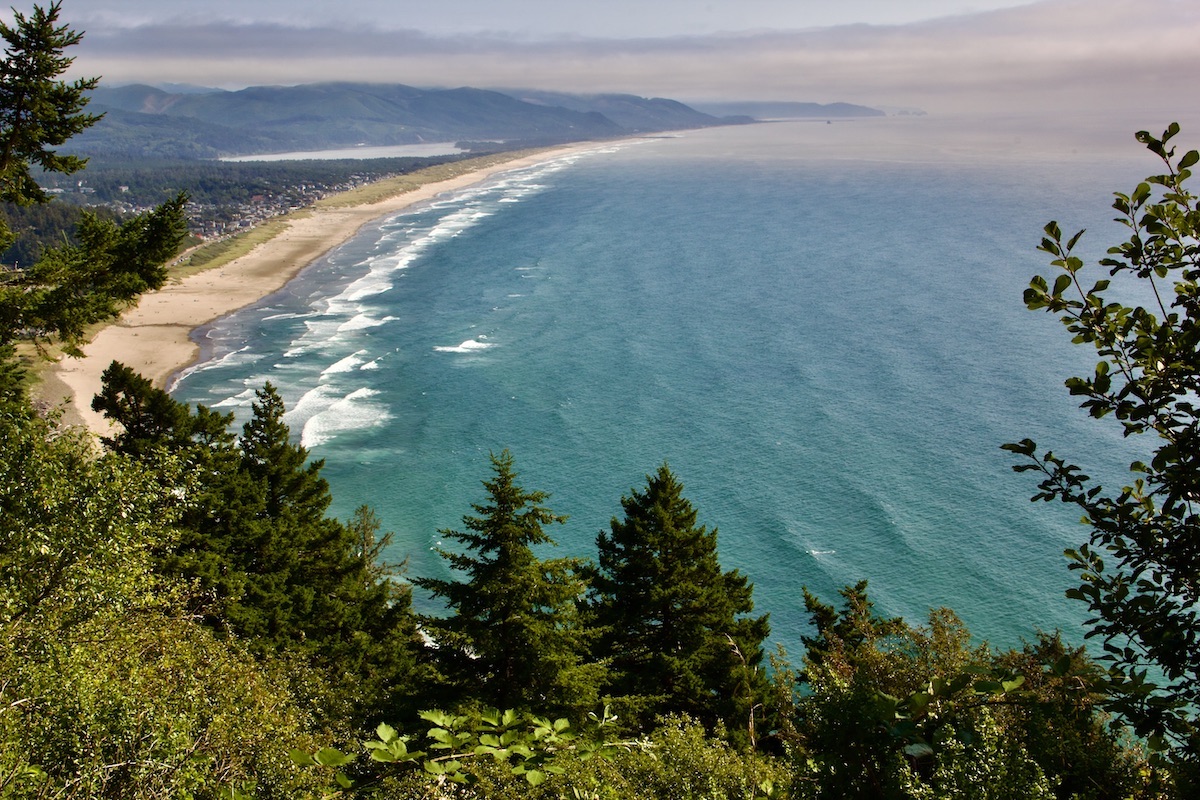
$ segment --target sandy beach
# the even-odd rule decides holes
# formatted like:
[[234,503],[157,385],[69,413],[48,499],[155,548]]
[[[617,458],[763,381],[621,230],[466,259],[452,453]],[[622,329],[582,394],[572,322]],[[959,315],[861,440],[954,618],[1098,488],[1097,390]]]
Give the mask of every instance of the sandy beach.
[[99,332],[83,350],[84,358],[64,358],[44,373],[35,393],[44,401],[63,407],[65,420],[103,435],[111,430],[107,419],[90,409],[91,398],[100,390],[102,373],[114,359],[128,365],[163,388],[175,373],[194,363],[201,350],[190,338],[194,329],[249,305],[281,288],[309,264],[352,237],[364,226],[418,203],[480,182],[497,173],[527,166],[567,153],[600,146],[593,142],[552,149],[488,165],[445,179],[428,178],[425,183],[397,183],[397,194],[376,202],[351,205],[325,203],[285,216],[286,227],[280,233],[234,261],[179,279],[171,280],[160,290],[144,295],[138,304]]

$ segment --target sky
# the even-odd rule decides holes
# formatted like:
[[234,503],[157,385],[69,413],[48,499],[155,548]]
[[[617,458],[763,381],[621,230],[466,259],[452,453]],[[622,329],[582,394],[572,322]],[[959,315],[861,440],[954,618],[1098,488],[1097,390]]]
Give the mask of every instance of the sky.
[[1190,0],[644,0],[202,0],[63,0],[62,19],[85,33],[72,74],[101,75],[108,84],[173,82],[222,87],[355,80],[434,87],[533,88],[581,92],[624,92],[696,102],[728,100],[842,101],[876,106],[920,108],[930,113],[988,112],[1054,114],[1104,113],[1153,118],[1200,106],[1200,2]]

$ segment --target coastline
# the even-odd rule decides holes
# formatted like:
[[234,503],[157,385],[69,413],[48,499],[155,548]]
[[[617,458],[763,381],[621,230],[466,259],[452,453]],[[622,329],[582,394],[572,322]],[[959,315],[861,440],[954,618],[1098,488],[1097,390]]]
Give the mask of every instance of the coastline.
[[481,182],[498,173],[536,164],[561,155],[606,146],[599,142],[581,142],[498,160],[448,178],[430,176],[435,168],[368,185],[367,190],[393,189],[382,200],[354,202],[355,191],[332,196],[312,206],[279,218],[285,223],[280,232],[245,254],[226,263],[180,278],[170,279],[161,289],[142,295],[138,304],[104,327],[83,348],[83,358],[63,358],[42,372],[34,395],[62,410],[64,421],[104,436],[110,433],[113,425],[90,407],[91,398],[100,391],[102,373],[114,359],[122,362],[164,389],[171,377],[198,361],[200,348],[190,337],[195,329],[250,305],[282,288],[308,265],[355,236],[366,225],[447,192],[460,190]]

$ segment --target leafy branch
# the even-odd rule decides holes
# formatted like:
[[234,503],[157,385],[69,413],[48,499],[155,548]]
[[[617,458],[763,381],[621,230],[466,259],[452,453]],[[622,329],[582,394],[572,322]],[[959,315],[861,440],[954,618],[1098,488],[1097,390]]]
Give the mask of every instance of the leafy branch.
[[[378,763],[420,769],[437,785],[470,783],[474,779],[467,765],[474,760],[489,758],[508,767],[513,775],[522,777],[532,786],[541,785],[550,774],[563,774],[562,759],[588,760],[596,757],[609,759],[622,749],[644,748],[648,746],[643,740],[617,740],[611,735],[617,719],[606,707],[600,715],[588,714],[589,724],[577,731],[565,717],[554,720],[510,710],[488,709],[477,717],[453,714],[438,710],[423,711],[419,716],[431,726],[425,731],[425,749],[412,749],[413,738],[386,724],[378,725],[375,739],[361,743],[371,760]],[[313,753],[293,749],[289,755],[299,766],[331,768],[336,787],[327,797],[338,797],[356,787],[356,783],[340,769],[355,761],[355,756],[327,746]]]
[[1166,168],[1127,193],[1116,193],[1113,205],[1129,235],[1098,262],[1113,277],[1123,274],[1144,282],[1154,299],[1150,308],[1108,300],[1109,280],[1103,278],[1087,288],[1080,278],[1085,264],[1073,253],[1083,231],[1065,240],[1056,221],[1046,225],[1040,249],[1052,256],[1051,265],[1061,271],[1052,283],[1036,275],[1023,296],[1028,309],[1057,313],[1076,343],[1095,347],[1099,360],[1090,376],[1069,378],[1065,385],[1092,417],[1114,416],[1127,436],[1152,432],[1158,441],[1150,458],[1129,464],[1133,479],[1117,493],[1106,493],[1076,466],[1048,451],[1041,453],[1030,438],[1003,447],[1025,460],[1012,469],[1042,474],[1034,501],[1056,500],[1078,506],[1091,530],[1089,543],[1065,552],[1080,582],[1066,593],[1089,606],[1088,638],[1099,638],[1110,669],[1109,709],[1123,716],[1158,751],[1173,746],[1176,756],[1200,762],[1200,729],[1196,715],[1200,692],[1200,520],[1195,505],[1200,496],[1200,248],[1200,205],[1186,185],[1200,156],[1194,149],[1178,157],[1170,142],[1181,130],[1174,122],[1158,138],[1143,130],[1136,137]]

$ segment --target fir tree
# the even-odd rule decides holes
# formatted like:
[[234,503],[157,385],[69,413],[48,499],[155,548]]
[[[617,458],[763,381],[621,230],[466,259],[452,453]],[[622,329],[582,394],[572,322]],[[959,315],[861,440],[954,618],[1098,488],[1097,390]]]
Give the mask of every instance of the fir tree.
[[618,701],[627,720],[645,725],[658,715],[674,712],[688,713],[711,727],[721,720],[733,731],[753,730],[753,719],[767,687],[760,666],[763,656],[762,644],[769,632],[767,617],[743,617],[753,610],[752,586],[738,570],[722,572],[717,556],[717,530],[697,525],[697,512],[682,494],[683,486],[665,463],[647,482],[646,488],[621,499],[625,518],[611,520],[611,532],[598,535],[599,570],[592,578],[592,614],[600,633],[598,652],[611,657],[609,691]]
[[127,368],[115,363],[105,372],[103,389],[93,405],[125,428],[105,444],[151,465],[161,452],[183,457],[190,468],[190,479],[181,489],[181,532],[171,548],[158,554],[158,568],[167,575],[185,578],[197,588],[192,607],[209,626],[242,639],[257,653],[299,652],[337,681],[337,693],[356,705],[361,719],[407,714],[419,640],[408,585],[392,580],[397,573],[375,561],[388,537],[378,538],[379,522],[366,507],[348,525],[326,516],[331,500],[328,484],[320,475],[323,461],[309,462],[306,448],[291,442],[282,399],[269,383],[258,392],[252,415],[239,438],[224,429],[230,419],[200,407],[195,413]]
[[[85,94],[98,85],[99,78],[80,79],[69,83],[58,79],[75,61],[63,52],[82,41],[82,34],[59,22],[61,2],[53,2],[46,8],[35,6],[30,15],[14,11],[12,26],[0,22],[0,36],[4,41],[4,57],[0,61],[0,199],[16,203],[45,202],[47,197],[30,172],[32,165],[49,172],[71,174],[83,168],[85,160],[72,156],[59,154],[53,149],[100,120],[100,116],[82,112],[89,99]],[[6,225],[0,222],[0,241],[7,247],[11,234]]]
[[[186,233],[183,195],[121,224],[84,212],[73,243],[45,249],[36,262],[21,269],[0,269],[0,405],[20,404],[26,400],[26,372],[24,360],[17,355],[17,342],[32,342],[44,357],[47,345],[56,344],[67,355],[78,356],[91,325],[114,318],[143,292],[161,286],[168,274],[164,263],[175,255]],[[28,15],[13,10],[11,23],[0,22],[4,53],[0,58],[0,201],[22,205],[44,203],[50,198],[34,179],[34,169],[69,175],[83,168],[86,160],[57,152],[56,148],[101,118],[83,111],[98,79],[59,80],[74,60],[64,52],[81,41],[82,34],[59,22],[60,2],[35,7]],[[15,239],[7,220],[0,215],[0,250],[6,250]]]
[[464,545],[465,552],[438,550],[462,580],[422,578],[413,582],[444,601],[452,615],[422,621],[437,643],[439,664],[460,702],[472,700],[492,707],[536,709],[540,712],[590,709],[594,704],[600,670],[597,665],[581,663],[588,642],[576,609],[585,587],[578,574],[581,564],[577,559],[539,559],[532,548],[555,543],[542,527],[566,521],[541,504],[548,498],[544,492],[523,490],[516,482],[512,456],[507,451],[491,457],[494,478],[484,482],[489,502],[472,506],[479,516],[463,516],[465,531],[443,530],[440,535]]
[[119,425],[119,431],[100,440],[109,450],[133,456],[146,456],[156,448],[177,453],[185,450],[194,457],[202,456],[222,445],[232,445],[235,437],[227,430],[233,418],[232,414],[223,415],[199,405],[193,414],[186,404],[177,402],[164,391],[155,389],[151,381],[119,362],[113,361],[103,374],[101,392],[92,399],[91,407]]

